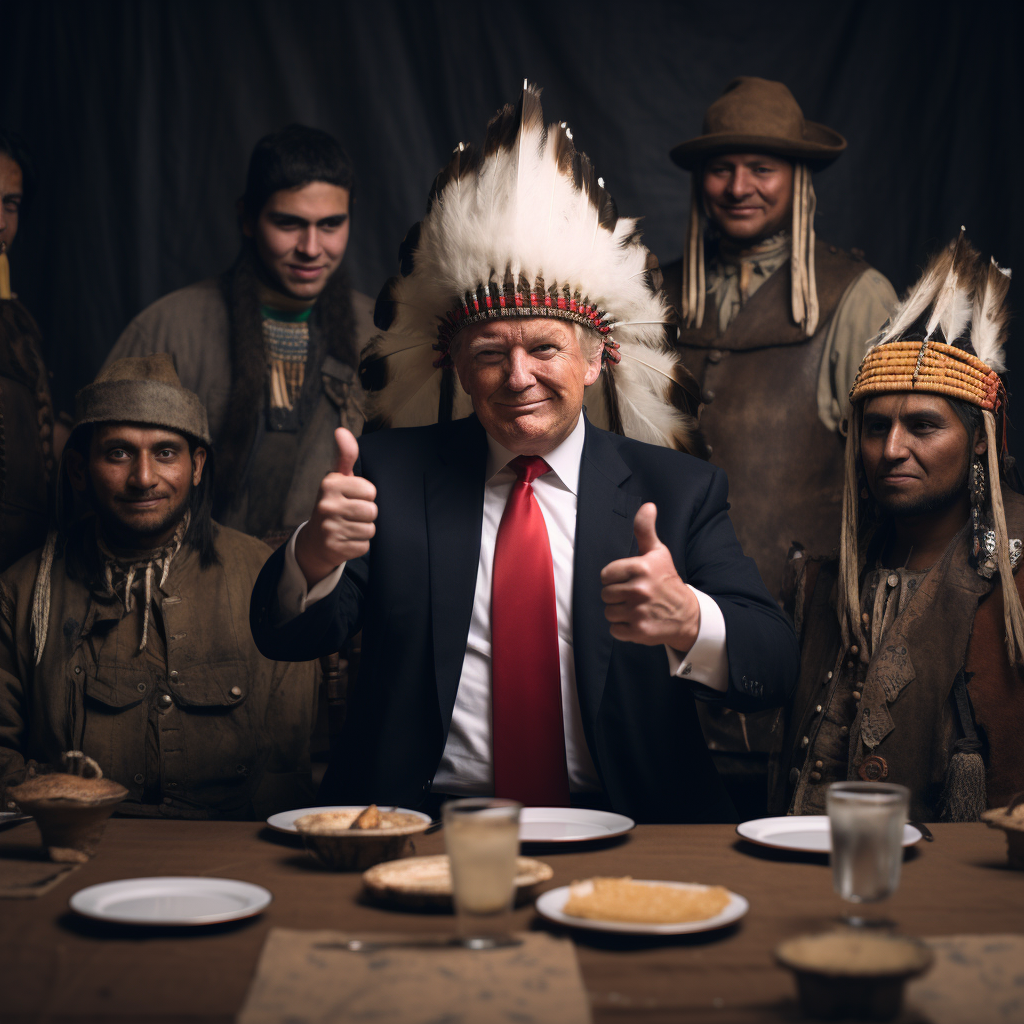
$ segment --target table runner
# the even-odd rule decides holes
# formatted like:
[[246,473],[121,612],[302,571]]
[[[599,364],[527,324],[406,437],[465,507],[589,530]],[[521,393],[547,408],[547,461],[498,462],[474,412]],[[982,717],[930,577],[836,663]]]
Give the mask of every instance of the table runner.
[[342,947],[347,940],[361,939],[371,943],[410,942],[408,934],[359,934],[329,930],[313,931],[273,928],[268,935],[238,1024],[339,1024],[371,1020],[376,1024],[426,1024],[447,1020],[471,1021],[475,1024],[506,1024],[510,1021],[528,1021],[532,1024],[590,1024],[591,1018],[572,943],[541,933],[520,933],[521,946],[479,952],[450,946],[420,947],[401,945],[354,953]]

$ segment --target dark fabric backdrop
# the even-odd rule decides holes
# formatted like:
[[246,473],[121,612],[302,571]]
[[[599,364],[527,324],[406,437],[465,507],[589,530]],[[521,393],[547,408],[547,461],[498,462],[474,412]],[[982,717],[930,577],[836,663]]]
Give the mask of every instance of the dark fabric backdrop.
[[[800,3],[484,3],[381,0],[354,4],[307,0],[106,0],[0,2],[0,123],[24,133],[40,167],[40,192],[24,216],[12,256],[13,284],[42,324],[60,403],[88,381],[129,319],[158,296],[229,266],[237,247],[235,207],[251,146],[264,133],[297,119],[341,137],[357,164],[358,188],[348,263],[357,287],[373,295],[394,270],[398,242],[422,212],[431,180],[459,139],[480,139],[487,120],[502,103],[515,100],[524,76],[543,85],[546,116],[568,121],[624,212],[644,216],[647,243],[666,262],[680,253],[690,181],[666,156],[671,145],[700,132],[702,112],[734,75],[751,74],[786,81],[807,115],[844,133],[850,148],[833,167],[817,176],[819,236],[844,246],[861,248],[901,291],[915,279],[929,252],[953,237],[962,222],[979,249],[1024,274],[1021,183],[1024,80],[1019,52],[1024,24],[1019,1],[912,3],[895,0],[835,0]],[[1024,366],[1024,356],[1010,352],[1011,369]],[[1010,298],[1021,309],[1019,276]]]

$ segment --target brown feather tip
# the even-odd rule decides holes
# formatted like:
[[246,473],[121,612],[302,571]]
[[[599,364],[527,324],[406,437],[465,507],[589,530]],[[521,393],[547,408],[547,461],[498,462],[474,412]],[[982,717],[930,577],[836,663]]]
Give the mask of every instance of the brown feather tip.
[[514,107],[508,103],[498,111],[488,124],[483,145],[483,156],[485,160],[503,148],[511,150],[516,144],[521,128],[528,129],[537,126],[544,133],[543,115],[540,101],[541,91],[540,87],[524,82],[524,88],[519,101]]

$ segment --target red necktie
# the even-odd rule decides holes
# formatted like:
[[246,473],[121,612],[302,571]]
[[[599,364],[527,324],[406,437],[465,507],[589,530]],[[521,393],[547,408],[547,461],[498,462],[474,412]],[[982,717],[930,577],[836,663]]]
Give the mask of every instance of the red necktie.
[[531,806],[569,806],[569,791],[563,727],[556,604],[552,558],[546,526],[531,483],[550,469],[540,456],[519,456],[509,464],[519,476],[511,491],[496,536],[493,569],[491,613],[492,647],[492,719],[495,796],[512,798]]

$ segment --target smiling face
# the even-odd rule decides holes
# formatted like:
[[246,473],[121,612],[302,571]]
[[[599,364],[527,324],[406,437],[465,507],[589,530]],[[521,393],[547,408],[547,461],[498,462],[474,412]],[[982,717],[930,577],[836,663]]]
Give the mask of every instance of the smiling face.
[[868,488],[883,509],[894,516],[905,517],[945,511],[960,502],[967,503],[967,481],[972,453],[980,455],[987,449],[979,431],[971,438],[948,400],[936,395],[894,393],[868,398],[864,407],[860,451]]
[[602,345],[596,336],[592,355],[583,351],[573,325],[561,320],[532,318],[490,321],[467,328],[457,336],[452,356],[462,386],[472,399],[474,410],[487,433],[504,447],[518,455],[545,455],[558,446],[574,429],[583,406],[584,387],[595,382],[600,374]]
[[276,285],[284,292],[298,299],[316,300],[343,259],[349,236],[349,191],[337,185],[316,181],[295,189],[284,189],[273,193],[264,205],[255,222],[243,221],[243,232],[254,240],[259,257]]
[[192,488],[200,483],[206,456],[205,449],[197,446],[190,456],[188,440],[183,436],[167,429],[128,424],[98,424],[93,431],[87,462],[78,451],[69,449],[66,454],[69,477],[76,490],[88,493],[107,539],[116,546],[132,549],[155,549],[163,546],[170,540],[187,509]]
[[787,227],[792,214],[793,165],[784,159],[763,154],[723,154],[708,161],[703,170],[702,181],[705,204],[709,216],[727,237],[740,244],[754,244]]

